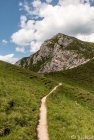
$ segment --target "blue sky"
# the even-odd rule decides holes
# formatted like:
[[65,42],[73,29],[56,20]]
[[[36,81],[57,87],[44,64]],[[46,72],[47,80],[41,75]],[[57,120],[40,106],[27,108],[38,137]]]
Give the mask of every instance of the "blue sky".
[[[92,26],[94,22],[94,8],[92,9],[90,5],[81,5],[80,0],[75,0],[76,4],[73,2],[74,0],[63,0],[64,2],[62,5],[62,0],[4,0],[0,0],[0,59],[12,63],[25,56],[27,56],[37,51],[42,43],[47,39],[60,32],[77,37],[83,40],[88,40],[93,42],[94,38],[94,27]],[[82,20],[82,24],[78,25],[77,21],[75,20],[81,21]],[[94,4],[94,0],[90,0],[93,2],[91,2],[92,7]],[[71,20],[72,20],[74,24],[72,26]],[[73,13],[77,12],[76,15]],[[89,4],[88,0],[86,0],[87,2]],[[84,22],[83,20],[84,18],[85,20]],[[82,15],[79,14],[82,13]]]
[[0,55],[4,55],[8,54],[15,53],[16,57],[22,57],[26,55],[21,53],[15,51],[16,44],[15,46],[15,44],[11,42],[10,38],[12,34],[12,33],[16,32],[19,28],[19,20],[21,15],[25,13],[23,11],[19,11],[19,4],[20,0],[0,0],[0,42],[2,42],[2,40],[6,40],[9,42],[5,45],[2,43],[0,43]]
[[[17,45],[13,43],[12,43],[10,38],[12,34],[18,30],[19,30],[20,26],[19,28],[20,16],[25,14],[25,11],[21,10],[19,10],[19,3],[25,1],[23,0],[0,0],[0,55],[2,55],[15,54],[16,57],[19,58],[26,56],[31,54],[31,53],[28,49],[23,53],[22,53],[15,51],[15,49]],[[54,6],[57,2],[57,0],[54,0],[53,3]],[[3,40],[5,40],[9,43],[2,43]],[[33,2],[33,0],[26,0],[29,2]],[[44,0],[41,1],[44,2]]]

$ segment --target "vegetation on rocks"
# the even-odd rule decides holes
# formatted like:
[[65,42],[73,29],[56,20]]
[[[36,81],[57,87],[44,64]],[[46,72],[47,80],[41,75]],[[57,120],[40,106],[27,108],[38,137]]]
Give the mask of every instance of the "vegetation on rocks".
[[39,51],[29,57],[23,58],[15,64],[21,67],[29,69],[35,71],[35,72],[44,73],[55,71],[59,71],[72,68],[87,62],[88,61],[94,57],[94,43],[85,42],[77,39],[73,37],[62,34],[59,33],[50,39],[44,42],[41,46]]

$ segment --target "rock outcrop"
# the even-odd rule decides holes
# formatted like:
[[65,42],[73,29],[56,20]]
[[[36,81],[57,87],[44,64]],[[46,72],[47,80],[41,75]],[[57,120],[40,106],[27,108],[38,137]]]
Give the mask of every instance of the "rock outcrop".
[[47,73],[51,72],[60,71],[73,68],[78,66],[87,62],[94,57],[94,43],[90,43],[81,41],[73,37],[67,36],[62,34],[58,34],[52,38],[51,39],[44,42],[40,48],[40,50],[34,54],[29,57],[25,58],[23,58],[15,64],[21,67],[30,69],[39,73]]

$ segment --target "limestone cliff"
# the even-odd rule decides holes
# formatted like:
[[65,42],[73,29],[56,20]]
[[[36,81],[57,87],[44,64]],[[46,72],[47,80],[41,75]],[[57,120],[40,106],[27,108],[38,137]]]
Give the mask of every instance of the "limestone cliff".
[[44,42],[41,46],[39,51],[32,55],[28,57],[24,58],[23,58],[17,62],[16,61],[16,65],[17,65],[24,68],[31,69],[33,71],[35,71],[41,73],[47,73],[51,72],[60,71],[73,68],[78,66],[82,64],[87,62],[94,57],[94,43],[92,43],[84,42],[73,37],[71,37],[60,33],[58,34],[52,38]]

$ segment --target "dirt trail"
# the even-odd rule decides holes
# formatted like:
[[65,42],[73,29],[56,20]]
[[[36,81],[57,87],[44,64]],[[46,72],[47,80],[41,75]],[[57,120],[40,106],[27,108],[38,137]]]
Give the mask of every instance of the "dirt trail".
[[49,140],[48,130],[47,119],[47,114],[46,101],[47,97],[55,91],[58,87],[62,85],[62,83],[59,83],[58,85],[54,87],[48,95],[42,98],[41,102],[40,113],[39,118],[40,116],[39,123],[39,124],[37,128],[38,138],[38,140]]

